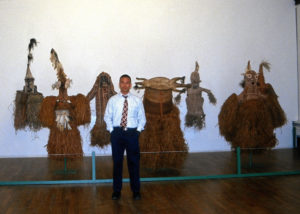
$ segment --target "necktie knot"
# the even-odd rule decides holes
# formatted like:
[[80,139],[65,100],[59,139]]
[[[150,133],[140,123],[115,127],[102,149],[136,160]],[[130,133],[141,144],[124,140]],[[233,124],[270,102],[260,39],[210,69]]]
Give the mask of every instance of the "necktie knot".
[[126,100],[128,97],[128,95],[122,95]]

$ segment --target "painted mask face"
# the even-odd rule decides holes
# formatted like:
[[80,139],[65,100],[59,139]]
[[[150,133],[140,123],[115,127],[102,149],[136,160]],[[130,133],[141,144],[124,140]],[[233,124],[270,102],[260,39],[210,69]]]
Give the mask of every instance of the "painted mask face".
[[108,87],[110,84],[108,77],[103,75],[103,76],[100,77],[100,87]]
[[244,75],[245,87],[249,88],[247,89],[252,89],[257,87],[258,79],[258,75],[255,71],[251,70],[248,70]]

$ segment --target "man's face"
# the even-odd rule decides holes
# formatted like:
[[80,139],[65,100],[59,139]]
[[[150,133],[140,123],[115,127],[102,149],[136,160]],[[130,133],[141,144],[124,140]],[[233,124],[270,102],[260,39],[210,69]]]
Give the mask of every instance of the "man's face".
[[125,77],[124,77],[120,79],[119,86],[120,89],[122,94],[128,94],[131,88],[131,80],[129,78]]

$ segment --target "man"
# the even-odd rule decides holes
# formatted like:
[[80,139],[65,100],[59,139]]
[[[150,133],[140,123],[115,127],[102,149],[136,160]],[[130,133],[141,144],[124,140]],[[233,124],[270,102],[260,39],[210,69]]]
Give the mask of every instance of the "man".
[[120,77],[119,84],[120,92],[110,98],[106,107],[104,118],[107,126],[107,130],[111,133],[111,142],[113,162],[113,190],[112,199],[117,200],[121,198],[122,180],[122,175],[124,151],[126,149],[127,158],[127,162],[130,178],[130,186],[133,193],[133,199],[137,200],[141,200],[140,189],[139,162],[140,160],[139,141],[139,134],[144,128],[146,121],[144,107],[141,99],[131,94],[130,91],[132,85],[130,75],[125,74]]

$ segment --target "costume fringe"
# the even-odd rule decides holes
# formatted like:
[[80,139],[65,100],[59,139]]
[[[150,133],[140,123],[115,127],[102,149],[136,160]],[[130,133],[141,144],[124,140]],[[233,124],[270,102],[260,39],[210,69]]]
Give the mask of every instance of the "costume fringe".
[[61,131],[55,126],[50,129],[50,133],[48,142],[47,146],[47,150],[50,158],[55,159],[62,159],[65,157],[69,158],[67,159],[72,159],[82,157],[83,151],[82,152],[81,137],[79,131],[76,126],[71,126],[72,128],[71,130],[67,130]]
[[49,96],[45,98],[44,99],[42,103],[40,111],[39,118],[41,122],[43,127],[49,127],[49,128],[55,125],[55,110],[57,97],[55,96]]
[[25,128],[26,124],[26,114],[27,100],[28,94],[23,92],[24,91],[17,91],[15,101],[14,118],[14,124],[15,130],[20,130]]
[[221,108],[221,110],[218,116],[218,118],[220,134],[225,137],[226,141],[232,141],[235,135],[236,129],[235,125],[237,120],[238,120],[237,116],[238,106],[238,98],[236,94],[232,94],[224,103]]
[[185,126],[188,127],[194,127],[198,129],[199,130],[200,130],[205,127],[205,114],[201,115],[198,115],[186,114],[185,119]]
[[[82,157],[83,151],[82,153],[81,139],[79,131],[76,126],[90,122],[90,108],[88,100],[81,93],[76,96],[69,96],[71,103],[67,102],[57,102],[57,97],[53,96],[49,96],[44,99],[41,107],[40,114],[40,119],[44,127],[50,128],[50,133],[48,142],[47,146],[47,150],[50,158],[58,159],[62,159],[65,157],[72,159]],[[70,118],[69,124],[71,127],[71,129],[65,129],[61,131],[57,128],[55,120],[55,109],[64,109],[69,110]]]
[[39,118],[39,114],[42,102],[43,102],[43,95],[39,93],[35,94],[29,94],[27,101],[26,118],[26,122],[30,129],[34,131],[37,131],[41,129],[41,122]]
[[145,110],[145,112],[146,112],[150,114],[160,115],[163,114],[167,114],[171,112],[173,107],[172,99],[164,102],[163,103],[155,102],[150,101],[150,100],[146,98],[148,97],[144,97],[143,102]]
[[91,140],[91,145],[94,146],[99,146],[100,148],[104,148],[106,146],[110,143],[110,134],[106,129],[106,125],[105,123],[101,124],[98,124],[96,123],[93,128],[90,132]]
[[[163,168],[177,168],[181,167],[184,162],[188,149],[188,147],[183,137],[183,134],[180,128],[179,110],[174,104],[172,110],[170,113],[161,116],[159,115],[146,113],[146,117],[147,121],[145,129],[140,136],[140,152],[156,152],[159,154],[146,154],[141,156],[141,166],[148,168],[154,169]],[[159,152],[167,152],[163,154],[163,155]],[[174,151],[181,151],[178,153]]]
[[272,123],[272,118],[267,105],[265,105],[266,101],[263,99],[252,99],[254,100],[249,100],[241,104],[238,110],[237,114],[238,120],[236,120],[236,135],[231,143],[232,147],[236,147],[238,146],[242,148],[267,148],[274,147],[277,143],[277,141],[274,132],[273,134],[274,127]]
[[267,100],[265,103],[267,105],[271,115],[272,121],[274,128],[277,128],[282,126],[286,124],[287,122],[286,116],[278,101],[278,97],[273,88],[271,84],[266,84],[265,90],[267,95],[268,95]]
[[83,95],[82,94],[78,94],[78,95],[69,97],[71,102],[74,106],[74,115],[76,118],[76,124],[79,125],[83,125],[87,123],[90,123],[91,118],[91,114],[89,102],[87,98]]
[[264,98],[254,99],[249,100],[239,104],[237,102],[237,96],[233,93],[226,101],[222,106],[221,111],[219,115],[219,122],[220,134],[230,143],[232,147],[251,148],[272,148],[276,146],[277,140],[274,131],[275,128],[273,114],[278,111],[277,107]]

